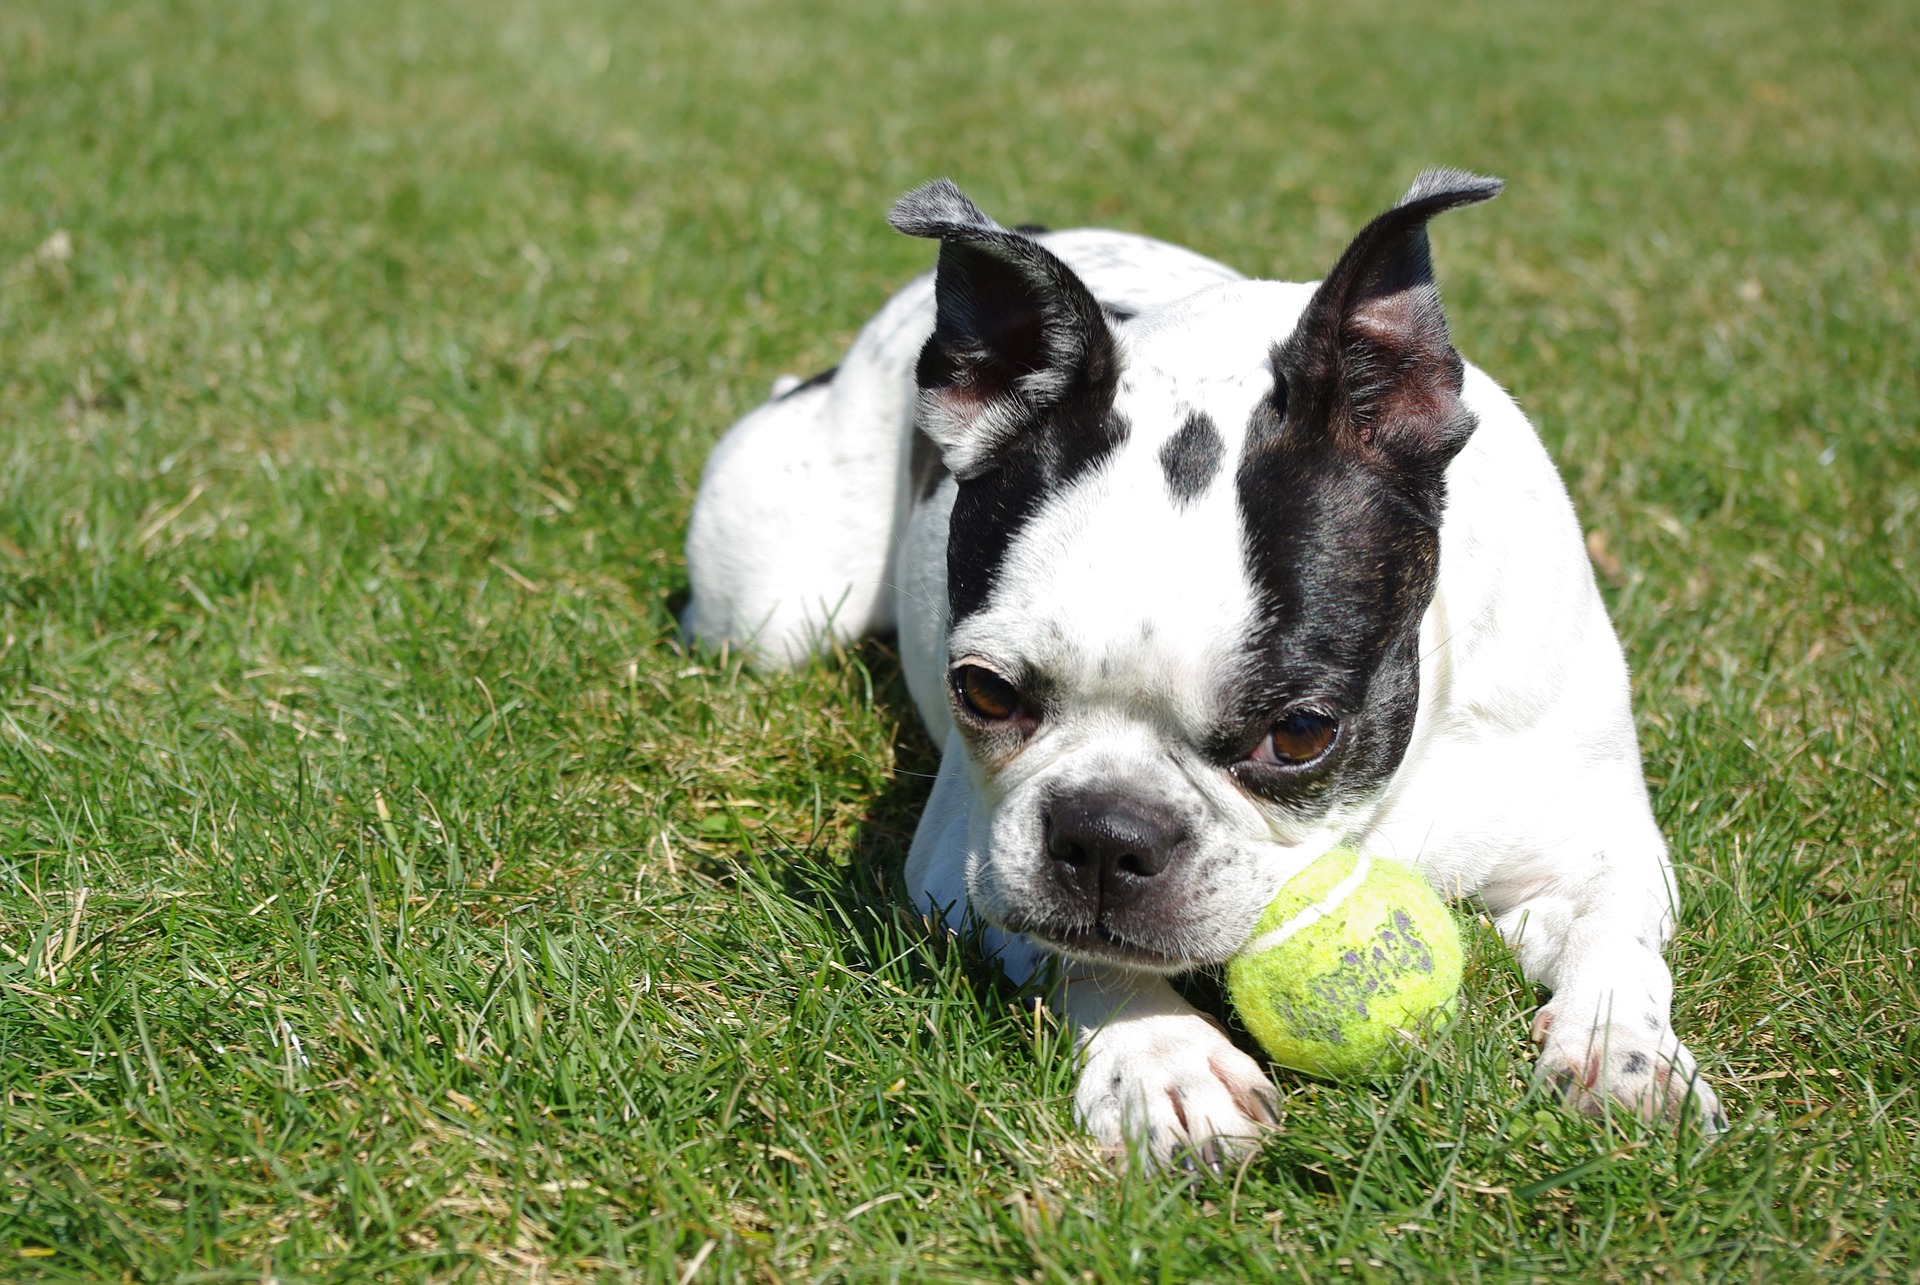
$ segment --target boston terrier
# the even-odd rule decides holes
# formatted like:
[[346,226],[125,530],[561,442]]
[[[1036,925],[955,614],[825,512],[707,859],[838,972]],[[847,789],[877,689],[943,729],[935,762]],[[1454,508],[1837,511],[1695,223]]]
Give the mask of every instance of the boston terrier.
[[943,758],[904,870],[916,903],[953,928],[975,927],[1014,979],[1043,978],[1081,1053],[1076,1116],[1100,1143],[1153,1162],[1218,1165],[1252,1146],[1277,1112],[1267,1072],[1168,981],[1235,955],[1282,884],[1336,844],[1417,866],[1446,895],[1478,898],[1529,979],[1552,992],[1531,1025],[1546,1083],[1575,1108],[1725,1128],[1718,1101],[1670,1024],[1673,983],[1661,952],[1676,924],[1676,886],[1643,780],[1624,663],[1562,478],[1516,402],[1453,349],[1431,262],[1426,225],[1439,213],[1495,197],[1500,181],[1436,168],[1360,232],[1317,285],[1250,280],[1195,253],[1135,234],[1001,227],[944,179],[919,187],[891,210],[895,229],[940,242],[936,271],[907,285],[863,328],[839,367],[804,383],[787,380],[728,433],[707,464],[688,531],[689,638],[746,649],[760,666],[792,666],[839,642],[895,631],[910,693]]

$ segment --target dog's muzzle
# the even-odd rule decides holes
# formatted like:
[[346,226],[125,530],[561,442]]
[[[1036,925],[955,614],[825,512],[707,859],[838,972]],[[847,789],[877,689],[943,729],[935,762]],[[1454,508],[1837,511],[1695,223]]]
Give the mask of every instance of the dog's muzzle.
[[1155,903],[1164,903],[1168,884],[1192,842],[1189,820],[1170,807],[1106,790],[1055,796],[1045,813],[1045,854],[1051,892],[1047,922],[1067,930],[1045,934],[1060,945],[1097,954],[1160,954],[1152,944],[1161,937]]

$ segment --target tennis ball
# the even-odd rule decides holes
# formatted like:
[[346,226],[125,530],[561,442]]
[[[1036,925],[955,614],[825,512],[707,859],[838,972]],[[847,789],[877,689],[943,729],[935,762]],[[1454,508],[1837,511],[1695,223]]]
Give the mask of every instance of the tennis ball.
[[1404,865],[1335,848],[1287,882],[1263,914],[1250,941],[1226,967],[1227,994],[1246,1026],[1276,1063],[1317,1076],[1336,1078],[1387,1069],[1405,1047],[1397,1032],[1418,1027],[1423,1019],[1454,1001],[1462,979],[1462,948],[1452,914],[1422,875]]

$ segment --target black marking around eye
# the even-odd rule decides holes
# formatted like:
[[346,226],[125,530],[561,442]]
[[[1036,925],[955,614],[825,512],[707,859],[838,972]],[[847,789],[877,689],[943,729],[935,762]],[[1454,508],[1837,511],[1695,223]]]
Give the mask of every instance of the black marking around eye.
[[[1410,740],[1419,692],[1418,623],[1433,593],[1438,563],[1438,522],[1427,518],[1443,505],[1443,483],[1434,478],[1428,494],[1412,493],[1320,427],[1330,398],[1292,379],[1284,418],[1271,398],[1255,408],[1235,477],[1248,576],[1256,593],[1256,614],[1243,644],[1242,660],[1212,749],[1248,790],[1305,815],[1319,814],[1342,798],[1359,798],[1383,786],[1398,767]],[[1271,773],[1240,762],[1284,709],[1303,705],[1338,713],[1343,728],[1333,751],[1311,772]]]
[[[1499,184],[1452,171],[1432,171],[1418,180],[1406,199],[1362,230],[1321,283],[1290,336],[1271,350],[1275,386],[1251,416],[1235,476],[1247,575],[1256,593],[1256,611],[1211,749],[1247,789],[1304,815],[1382,788],[1400,765],[1410,741],[1419,699],[1419,625],[1436,588],[1448,466],[1477,422],[1462,399],[1463,364],[1451,346],[1433,275],[1425,224],[1439,212],[1492,197]],[[1342,733],[1316,771],[1271,774],[1244,760],[1279,711],[1304,704],[1339,714]]]
[[1167,478],[1168,489],[1175,501],[1183,505],[1190,503],[1204,494],[1219,471],[1225,452],[1225,445],[1213,421],[1204,412],[1191,412],[1184,424],[1162,447],[1158,457]]

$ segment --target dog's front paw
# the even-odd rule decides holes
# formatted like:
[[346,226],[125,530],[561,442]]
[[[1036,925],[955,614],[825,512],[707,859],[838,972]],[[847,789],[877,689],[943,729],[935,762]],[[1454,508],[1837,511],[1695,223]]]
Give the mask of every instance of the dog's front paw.
[[1089,1035],[1083,1047],[1085,1061],[1075,1097],[1076,1117],[1101,1145],[1123,1156],[1137,1156],[1154,1165],[1221,1171],[1226,1164],[1256,1149],[1265,1130],[1279,1120],[1275,1090],[1257,1063],[1233,1045],[1214,1023],[1195,1013],[1118,1019]]
[[1729,1123],[1714,1091],[1700,1075],[1694,1055],[1675,1037],[1664,1014],[1650,1011],[1638,1021],[1611,1022],[1573,1005],[1554,1002],[1542,1007],[1533,1024],[1533,1039],[1540,1047],[1539,1075],[1570,1107],[1590,1116],[1602,1115],[1610,1103],[1650,1122],[1677,1124],[1689,1117],[1705,1136],[1726,1132]]

